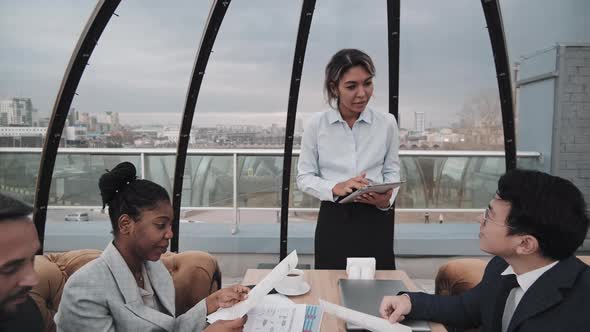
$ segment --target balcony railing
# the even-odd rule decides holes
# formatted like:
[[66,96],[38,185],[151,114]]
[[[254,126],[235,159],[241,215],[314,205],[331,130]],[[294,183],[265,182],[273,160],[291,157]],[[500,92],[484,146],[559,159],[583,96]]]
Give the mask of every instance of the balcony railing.
[[[280,206],[280,194],[282,166],[282,150],[256,149],[209,149],[204,150],[189,150],[185,169],[182,199],[183,219],[192,220],[209,219],[205,222],[233,223],[236,230],[241,221],[248,223],[262,223],[278,221]],[[400,213],[405,212],[407,218],[402,218],[398,222],[412,222],[416,220],[438,222],[439,213],[445,213],[447,221],[461,221],[452,214],[476,212],[486,205],[495,192],[498,178],[504,171],[504,161],[503,152],[485,151],[400,151],[402,178],[406,180],[398,195],[396,209]],[[49,197],[50,209],[100,209],[101,202],[97,184],[99,176],[122,161],[130,161],[136,165],[140,177],[157,182],[171,192],[174,173],[175,149],[94,149],[62,148],[57,158]],[[0,148],[0,191],[9,193],[32,204],[40,158],[41,148]],[[318,200],[300,191],[295,184],[296,167],[299,151],[295,150],[291,182],[290,211],[297,214],[292,221],[312,221],[319,206]],[[519,168],[543,169],[543,159],[539,152],[519,152]],[[266,220],[259,219],[262,210]]]

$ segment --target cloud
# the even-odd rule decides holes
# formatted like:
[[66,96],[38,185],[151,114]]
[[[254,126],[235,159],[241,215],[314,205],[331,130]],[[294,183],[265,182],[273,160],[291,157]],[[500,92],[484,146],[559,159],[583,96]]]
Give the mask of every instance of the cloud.
[[[129,0],[121,3],[98,44],[82,79],[73,105],[80,111],[99,113],[107,110],[122,112],[182,112],[194,61],[211,2],[185,0],[172,2]],[[401,17],[400,106],[403,127],[413,126],[413,111],[425,111],[427,119],[435,124],[449,124],[463,102],[479,92],[496,86],[495,71],[481,3],[470,0],[438,1],[437,0],[402,1]],[[238,112],[256,114],[286,111],[289,86],[301,1],[251,0],[233,0],[230,5],[213,50],[203,83],[197,107],[200,113]],[[0,51],[2,56],[0,90],[1,97],[30,96],[40,111],[50,112],[71,52],[94,6],[90,1],[12,1],[0,2]],[[374,59],[378,72],[373,107],[383,110],[388,108],[387,75],[388,62],[385,0],[317,0],[310,34],[300,91],[299,113],[315,112],[326,108],[322,90],[324,66],[334,52],[345,47],[365,49]],[[590,3],[584,0],[502,0],[502,6],[510,55],[513,61],[521,55],[564,41],[589,41],[590,24],[585,19]]]

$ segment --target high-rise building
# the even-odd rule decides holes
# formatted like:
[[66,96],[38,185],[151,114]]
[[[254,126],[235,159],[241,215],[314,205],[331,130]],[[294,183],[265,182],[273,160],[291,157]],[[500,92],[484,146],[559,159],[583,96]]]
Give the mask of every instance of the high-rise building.
[[89,131],[93,132],[97,131],[98,120],[96,116],[90,116],[89,120],[88,127],[87,127]]
[[81,124],[88,126],[89,126],[89,113],[85,112],[81,112],[83,113],[78,113],[78,120],[80,123]]
[[106,121],[111,127],[111,128],[116,130],[120,128],[119,115],[117,112],[106,112]]
[[415,118],[415,131],[418,132],[424,132],[425,130],[425,113],[423,112],[414,112]]
[[18,126],[33,126],[33,114],[35,111],[30,98],[12,98],[10,99],[0,100],[0,125],[5,126],[17,125]]
[[77,119],[77,113],[75,109],[76,108],[70,108],[67,119],[68,119],[69,126],[72,126],[76,125]]

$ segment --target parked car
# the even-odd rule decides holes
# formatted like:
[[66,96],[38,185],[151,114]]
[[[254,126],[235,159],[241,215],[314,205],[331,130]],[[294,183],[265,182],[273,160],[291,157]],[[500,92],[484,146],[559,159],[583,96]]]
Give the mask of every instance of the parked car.
[[89,217],[88,213],[83,212],[79,212],[77,213],[71,213],[66,215],[65,218],[66,221],[89,221]]

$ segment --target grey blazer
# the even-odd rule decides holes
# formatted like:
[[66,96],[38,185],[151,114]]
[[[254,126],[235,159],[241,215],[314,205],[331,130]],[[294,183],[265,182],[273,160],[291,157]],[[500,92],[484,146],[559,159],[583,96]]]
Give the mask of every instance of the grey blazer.
[[119,252],[111,242],[98,258],[90,262],[74,273],[66,282],[58,311],[54,318],[58,331],[70,332],[113,331],[139,331],[143,332],[154,331],[202,331],[206,326],[206,306],[205,299],[201,301],[183,315],[175,317],[175,291],[171,276],[161,261],[151,262],[146,262],[145,267],[153,289],[166,313],[160,312],[144,305],[135,280],[130,270]]

